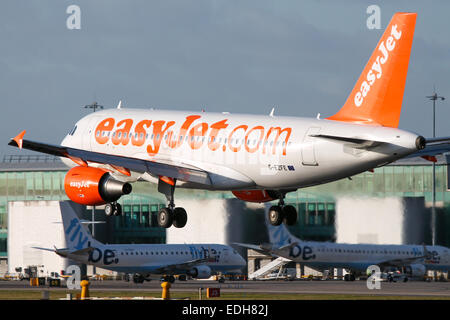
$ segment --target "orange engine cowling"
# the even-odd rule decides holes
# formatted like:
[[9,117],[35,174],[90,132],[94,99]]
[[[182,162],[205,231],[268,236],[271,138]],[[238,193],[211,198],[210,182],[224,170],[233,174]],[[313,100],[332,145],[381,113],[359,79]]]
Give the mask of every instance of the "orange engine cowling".
[[65,191],[68,197],[74,202],[85,205],[101,205],[110,202],[117,201],[122,195],[131,193],[132,188],[129,183],[119,181],[113,178],[108,171],[102,169],[91,167],[78,166],[69,170],[65,177],[64,184]]
[[258,202],[256,203],[266,202],[278,199],[273,197],[265,190],[245,190],[243,191],[232,191],[233,194],[239,199],[249,202]]

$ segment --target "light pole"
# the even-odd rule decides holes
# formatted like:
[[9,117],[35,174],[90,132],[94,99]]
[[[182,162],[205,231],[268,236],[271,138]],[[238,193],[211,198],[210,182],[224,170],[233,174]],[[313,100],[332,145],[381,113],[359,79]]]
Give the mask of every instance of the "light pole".
[[[432,204],[431,221],[432,241],[432,245],[435,245],[436,239],[436,211],[435,207],[436,201],[436,183],[435,178],[436,180],[435,171],[435,162],[433,162],[432,165]],[[436,100],[440,99],[445,101],[445,97],[439,96],[437,94],[434,89],[433,95],[429,96],[425,96],[429,99],[433,101],[433,138],[437,137],[436,136],[435,119],[435,108]]]
[[88,105],[85,105],[84,108],[88,108],[93,109],[93,112],[95,112],[97,108],[102,109],[103,109],[103,106],[98,104],[98,103],[94,101],[94,102]]
[[[92,221],[91,226],[91,233],[93,238],[95,239],[95,207],[96,206],[92,205],[92,212],[91,217]],[[84,108],[88,109],[93,109],[93,112],[95,112],[97,108],[99,109],[103,109],[103,106],[98,104],[95,100],[94,102],[88,105],[85,105]],[[93,272],[94,276],[96,272],[96,268],[94,265],[93,267]]]

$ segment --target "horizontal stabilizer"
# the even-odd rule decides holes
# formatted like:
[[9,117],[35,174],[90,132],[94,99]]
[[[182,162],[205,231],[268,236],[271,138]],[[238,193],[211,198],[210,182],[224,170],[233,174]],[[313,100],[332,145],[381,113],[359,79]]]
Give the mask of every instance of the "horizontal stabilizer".
[[270,244],[263,244],[259,245],[240,243],[233,243],[233,244],[249,249],[251,249],[266,255],[272,255],[272,245]]
[[298,242],[295,242],[288,244],[281,247],[275,250],[279,250],[290,249],[293,247],[297,246],[298,244]]
[[92,247],[88,247],[86,248],[82,248],[84,249],[77,250],[70,252],[70,254],[77,255],[84,255],[89,254],[95,249]]
[[84,220],[80,220],[80,223],[83,224],[89,225],[90,224],[103,224],[107,222],[105,221],[94,221]]
[[47,251],[54,252],[57,250],[49,248],[35,247],[31,247],[34,249],[42,250]]
[[91,253],[94,249],[93,247],[89,247],[77,250],[71,251],[67,248],[63,248],[57,249],[56,247],[52,249],[51,248],[33,247],[31,248],[36,249],[53,252],[63,257],[67,257],[69,254],[78,255],[86,255]]
[[340,141],[354,144],[358,145],[358,148],[367,148],[374,147],[380,145],[385,142],[354,137],[347,137],[331,135],[317,134],[312,134],[311,137],[321,138],[331,140]]
[[434,138],[425,138],[425,148],[422,149],[414,153],[409,155],[405,158],[423,157],[423,158],[428,160],[433,158],[434,156],[450,152],[450,137],[438,137]]
[[426,138],[426,144],[429,145],[449,144],[450,144],[450,137],[437,137],[435,138]]

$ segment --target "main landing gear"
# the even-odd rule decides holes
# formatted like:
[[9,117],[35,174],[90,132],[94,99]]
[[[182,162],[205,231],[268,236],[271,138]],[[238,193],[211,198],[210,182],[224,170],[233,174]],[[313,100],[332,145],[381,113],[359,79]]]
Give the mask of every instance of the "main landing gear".
[[274,226],[278,226],[284,223],[287,225],[294,225],[297,221],[297,211],[294,206],[290,205],[285,205],[284,203],[285,193],[277,192],[278,199],[280,199],[278,205],[271,206],[268,212],[268,219],[270,223]]
[[162,180],[160,177],[158,184],[158,191],[165,195],[168,203],[167,207],[163,208],[158,212],[157,221],[159,226],[164,228],[168,228],[172,225],[177,228],[182,228],[186,225],[187,221],[187,214],[185,209],[181,207],[175,207],[174,200],[174,193],[175,189],[176,179],[166,179]]
[[106,204],[104,209],[106,216],[112,216],[112,215],[116,216],[120,216],[122,213],[122,208],[120,204],[116,202],[112,202],[114,203],[108,203]]

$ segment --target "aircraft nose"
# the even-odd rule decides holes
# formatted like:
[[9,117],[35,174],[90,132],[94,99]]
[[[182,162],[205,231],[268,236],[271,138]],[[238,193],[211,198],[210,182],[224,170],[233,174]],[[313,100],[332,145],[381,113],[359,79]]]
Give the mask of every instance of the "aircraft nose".
[[69,139],[69,135],[66,135],[61,142],[62,147],[63,146],[66,146]]

